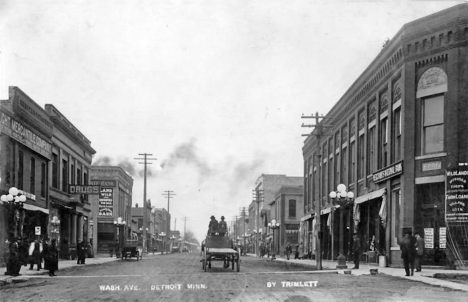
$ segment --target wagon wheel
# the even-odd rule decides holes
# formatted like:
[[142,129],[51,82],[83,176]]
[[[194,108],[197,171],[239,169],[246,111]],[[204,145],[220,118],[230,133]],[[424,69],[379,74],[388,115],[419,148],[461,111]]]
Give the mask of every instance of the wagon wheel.
[[203,256],[204,254],[203,268],[206,273],[207,269],[207,254],[206,247],[204,252]]
[[237,272],[241,271],[240,270],[240,251],[238,251],[236,262],[237,263],[236,268],[237,266]]

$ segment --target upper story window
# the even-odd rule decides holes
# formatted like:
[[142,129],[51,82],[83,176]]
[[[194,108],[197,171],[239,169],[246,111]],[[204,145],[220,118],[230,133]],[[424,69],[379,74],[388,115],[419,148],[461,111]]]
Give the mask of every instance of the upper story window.
[[296,200],[289,200],[289,217],[291,218],[295,218],[296,216]]
[[19,189],[23,190],[24,172],[24,156],[22,151],[19,151],[18,156],[18,189]]
[[30,193],[35,194],[35,173],[36,175],[35,168],[35,161],[34,157],[31,157],[30,160]]
[[52,159],[52,187],[58,189],[58,185],[59,181],[58,176],[59,173],[58,168],[58,155],[54,153],[53,152]]
[[47,197],[46,196],[46,177],[47,179],[46,165],[45,163],[41,163],[41,187],[40,196],[43,198]]
[[62,162],[62,191],[67,192],[68,190],[68,164],[67,160],[63,159]]
[[443,95],[439,95],[426,98],[423,101],[423,150],[424,154],[439,152],[444,151],[444,99]]
[[378,168],[380,169],[386,167],[388,164],[388,127],[388,118],[386,117],[380,121],[380,154],[379,159],[380,157]]
[[421,119],[422,123],[421,128],[422,153],[425,154],[440,152],[444,150],[444,94],[448,88],[448,82],[447,75],[444,70],[438,67],[433,67],[426,70],[421,76],[418,82],[416,97],[421,100]]

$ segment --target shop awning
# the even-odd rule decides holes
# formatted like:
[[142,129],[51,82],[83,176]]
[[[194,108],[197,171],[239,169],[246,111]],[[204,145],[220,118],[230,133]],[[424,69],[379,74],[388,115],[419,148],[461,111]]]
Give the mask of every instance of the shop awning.
[[300,219],[301,222],[308,220],[314,217],[315,215],[315,213],[311,213],[305,216]]
[[49,214],[49,210],[44,208],[29,204],[25,204],[27,203],[23,204],[23,208],[30,211],[40,211],[46,214]]
[[385,188],[374,191],[367,194],[357,197],[354,202],[355,204],[359,204],[367,201],[370,200],[381,197],[386,191],[386,189]]

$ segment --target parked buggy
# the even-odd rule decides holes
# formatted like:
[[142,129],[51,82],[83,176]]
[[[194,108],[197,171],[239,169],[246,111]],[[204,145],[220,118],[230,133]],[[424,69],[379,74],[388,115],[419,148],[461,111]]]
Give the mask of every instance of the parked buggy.
[[125,241],[121,251],[122,251],[121,255],[122,261],[132,257],[136,258],[137,261],[142,258],[142,253],[143,251],[142,244],[141,240],[133,239],[135,240],[127,240]]
[[212,268],[212,261],[223,261],[223,268],[229,268],[230,265],[234,271],[235,265],[238,273],[240,270],[240,249],[234,246],[233,241],[223,234],[213,233],[207,237],[202,245],[202,269],[206,272],[208,268]]

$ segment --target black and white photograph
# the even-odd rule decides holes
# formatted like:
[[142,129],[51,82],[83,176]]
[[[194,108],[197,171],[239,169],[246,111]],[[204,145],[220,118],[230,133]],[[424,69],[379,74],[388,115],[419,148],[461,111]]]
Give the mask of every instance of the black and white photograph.
[[64,302],[103,301],[252,302],[373,301],[466,301],[468,293],[468,0],[0,0],[0,301]]

